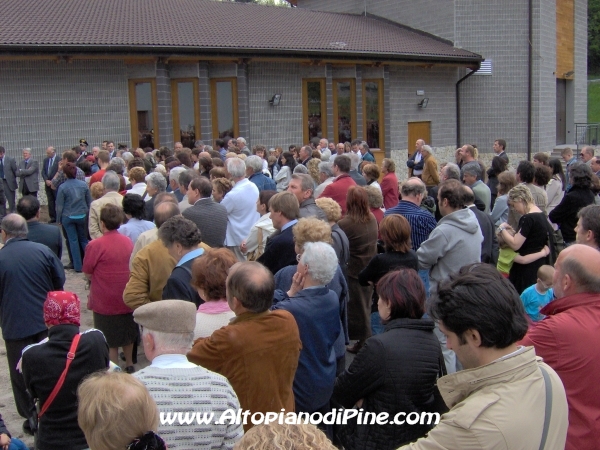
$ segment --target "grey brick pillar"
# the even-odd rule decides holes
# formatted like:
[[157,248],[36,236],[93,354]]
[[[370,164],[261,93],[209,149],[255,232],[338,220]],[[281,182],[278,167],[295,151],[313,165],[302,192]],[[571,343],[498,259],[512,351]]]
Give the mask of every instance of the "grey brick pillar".
[[[253,136],[250,136],[250,120],[249,105],[248,76],[247,64],[243,63],[241,64],[237,64],[237,79],[238,101],[238,113],[239,135],[246,139],[248,148],[252,149],[252,142]],[[257,135],[257,139],[261,139]]]
[[166,146],[170,148],[174,145],[172,111],[171,88],[168,68],[165,63],[158,62],[156,69],[156,81],[157,97],[159,142],[154,144],[158,146]]
[[212,133],[212,110],[210,90],[210,83],[208,69],[208,62],[199,62],[198,79],[198,87],[200,107],[200,122],[201,128],[200,133],[201,139],[207,144],[214,145]]
[[389,67],[384,65],[383,95],[384,109],[384,124],[385,155],[389,158],[391,154],[391,113],[390,94],[389,96],[390,88],[390,80]]
[[363,102],[362,69],[361,65],[356,65],[356,106],[356,138],[362,140],[366,139],[365,131],[363,128]]

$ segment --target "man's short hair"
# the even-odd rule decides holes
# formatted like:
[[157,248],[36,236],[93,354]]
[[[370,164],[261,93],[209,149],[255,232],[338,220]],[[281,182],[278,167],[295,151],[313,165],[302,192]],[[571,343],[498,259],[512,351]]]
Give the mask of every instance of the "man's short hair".
[[25,218],[18,214],[13,213],[5,216],[2,220],[1,224],[1,228],[7,235],[11,237],[15,237],[26,238],[28,234],[28,227]]
[[573,154],[573,150],[571,148],[567,147],[561,150],[561,156],[563,156],[563,157],[568,155],[572,155]]
[[465,148],[465,152],[470,154],[474,159],[475,157],[475,148],[471,145],[468,144],[464,146]]
[[588,267],[573,256],[568,256],[561,262],[560,270],[564,276],[568,274],[573,281],[576,293],[596,294],[600,293],[600,279],[592,272],[590,272]]
[[520,161],[517,167],[516,172],[518,175],[521,182],[527,183],[531,183],[534,181],[535,171],[535,167],[532,162],[528,161]]
[[590,146],[586,146],[582,149],[582,153],[585,153],[593,157],[595,153],[594,147]]
[[102,178],[102,183],[105,191],[118,191],[120,187],[120,178],[115,172],[111,171],[107,171]]
[[224,147],[225,145],[225,141],[222,139],[216,139],[215,143],[217,147]]
[[227,171],[232,178],[239,178],[244,177],[246,168],[245,161],[241,159],[236,157],[237,158],[233,158],[227,159],[226,164]]
[[157,228],[159,228],[169,219],[181,214],[177,203],[174,203],[170,201],[164,201],[157,204],[155,202],[154,211],[154,222]]
[[506,150],[506,141],[503,139],[496,139],[495,142],[498,143],[499,146],[502,147],[502,150]]
[[28,195],[23,197],[18,201],[17,208],[17,213],[22,216],[25,220],[29,220],[35,218],[39,211],[40,207],[40,203],[36,196]]
[[77,159],[77,155],[74,151],[70,150],[67,150],[62,153],[62,159],[68,162],[70,162],[75,163]]
[[151,185],[160,192],[166,191],[167,185],[167,181],[165,177],[161,174],[157,172],[153,172],[148,174],[145,179],[147,184]]
[[275,287],[273,275],[268,269],[258,262],[243,262],[231,269],[232,273],[227,280],[227,297],[229,301],[234,297],[241,303],[243,307],[255,313],[260,313],[268,310],[271,306]]
[[181,174],[181,173],[185,172],[190,169],[186,168],[188,167],[179,166],[170,170],[169,174],[169,178],[170,180],[174,180],[177,184],[178,186],[180,183],[179,179]]
[[119,206],[112,204],[107,204],[102,207],[100,215],[100,221],[103,222],[108,231],[112,231],[118,229],[123,222],[123,210]]
[[185,187],[183,188],[187,190],[192,179],[200,175],[196,171],[189,169],[180,173],[179,178],[179,185]]
[[348,154],[349,159],[350,157],[351,166],[351,170],[357,170],[360,162],[360,158],[358,155],[358,154],[352,152]]
[[159,227],[158,236],[165,246],[168,247],[178,242],[184,249],[192,249],[198,246],[201,242],[201,233],[196,224],[190,220],[179,215],[170,218]]
[[463,175],[467,174],[476,178],[476,180],[480,180],[482,177],[482,172],[481,168],[478,163],[474,163],[470,164],[465,164],[463,167]]
[[586,231],[593,231],[595,245],[600,249],[600,205],[588,205],[580,210],[576,216],[581,220],[581,227]]
[[122,158],[118,157],[114,157],[110,162],[106,170],[109,171],[113,171],[119,175],[123,175],[125,170],[126,164],[124,160]]
[[426,187],[424,183],[420,182],[416,182],[410,183],[406,182],[402,184],[401,193],[403,197],[416,196],[420,194],[426,194]]
[[323,161],[318,163],[318,169],[319,173],[323,173],[329,178],[334,177],[334,175],[332,169],[332,164],[329,162]]
[[134,168],[130,168],[128,173],[129,179],[135,181],[136,183],[145,182],[146,172],[144,168],[142,167],[132,167]]
[[262,160],[263,162],[262,158],[256,155],[252,155],[248,157],[247,157],[245,161],[246,168],[251,168],[254,173],[261,173],[263,165]]
[[211,182],[204,176],[199,176],[201,177],[197,177],[190,181],[188,188],[190,190],[198,190],[201,198],[207,198],[211,197],[213,191],[213,187]]
[[[299,180],[301,183],[301,188],[303,192],[310,190],[314,193],[314,181],[310,175],[306,174],[301,174],[296,173],[292,174],[292,179],[295,180]],[[313,196],[311,192],[311,194],[311,199]]]
[[291,220],[298,219],[299,215],[299,204],[297,199],[295,195],[290,192],[285,191],[277,194],[272,197],[269,202],[269,210],[272,212],[280,212],[286,219]]
[[523,305],[518,293],[510,281],[502,276],[495,267],[484,263],[478,263],[462,267],[457,274],[451,274],[448,279],[440,283],[436,297],[431,300],[429,313],[434,319],[442,322],[444,327],[457,335],[461,344],[466,342],[464,335],[467,330],[476,330],[480,333],[482,347],[503,349],[520,340],[525,336],[528,326]]
[[438,193],[440,201],[444,199],[448,199],[448,205],[455,210],[460,209],[464,207],[464,198],[463,185],[458,180],[450,179],[441,183]]
[[460,180],[460,169],[457,164],[453,163],[447,163],[443,168],[444,174],[445,172],[446,179],[453,179],[461,181]]
[[145,213],[145,202],[143,198],[138,194],[132,193],[127,193],[123,198],[122,205],[123,209],[123,213],[130,215],[133,219],[143,220]]
[[335,157],[333,164],[333,166],[337,166],[340,172],[346,173],[350,173],[349,172],[351,168],[351,161],[349,156],[345,154],[343,154]]
[[108,151],[104,150],[100,150],[98,153],[97,158],[99,162],[108,163],[110,162],[110,155]]

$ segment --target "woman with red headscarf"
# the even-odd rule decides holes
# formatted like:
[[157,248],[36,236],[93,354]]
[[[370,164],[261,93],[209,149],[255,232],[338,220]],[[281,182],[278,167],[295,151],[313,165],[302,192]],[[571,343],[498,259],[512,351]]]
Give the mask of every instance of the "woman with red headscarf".
[[[85,377],[94,372],[107,369],[109,365],[108,346],[101,331],[93,329],[80,333],[80,301],[75,293],[62,291],[53,291],[48,293],[44,306],[44,319],[48,329],[48,340],[27,347],[23,350],[21,366],[25,383],[29,392],[38,402],[40,410],[38,424],[37,449],[42,450],[59,448],[63,449],[76,450],[88,448],[85,437],[77,422],[77,399],[76,392],[79,384]],[[64,380],[60,381],[65,372]]]

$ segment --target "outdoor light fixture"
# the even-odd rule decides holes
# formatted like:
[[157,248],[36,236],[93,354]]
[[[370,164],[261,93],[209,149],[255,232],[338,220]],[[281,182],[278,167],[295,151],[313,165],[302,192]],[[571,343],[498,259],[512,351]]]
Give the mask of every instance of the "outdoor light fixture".
[[282,95],[280,94],[274,94],[272,98],[269,101],[270,105],[274,106],[278,106],[280,102]]
[[429,99],[427,98],[423,98],[418,104],[419,107],[422,108],[426,108],[428,104]]

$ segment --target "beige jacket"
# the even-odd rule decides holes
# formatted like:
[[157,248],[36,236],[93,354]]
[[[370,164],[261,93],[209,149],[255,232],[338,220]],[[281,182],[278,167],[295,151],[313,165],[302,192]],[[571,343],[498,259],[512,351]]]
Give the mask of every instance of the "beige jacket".
[[89,231],[92,239],[96,239],[102,237],[100,218],[101,208],[108,204],[113,204],[122,208],[122,204],[123,196],[117,192],[112,191],[106,193],[100,198],[92,202],[90,206],[89,217]]
[[550,423],[545,450],[564,450],[568,423],[568,407],[563,384],[554,370],[537,358],[533,347],[526,347],[525,351],[474,369],[464,370],[438,379],[438,387],[446,403],[451,409],[430,432],[428,436],[401,448],[415,450],[476,450],[539,450],[545,414],[546,397],[544,378],[537,365],[543,365],[551,380],[553,397]]

